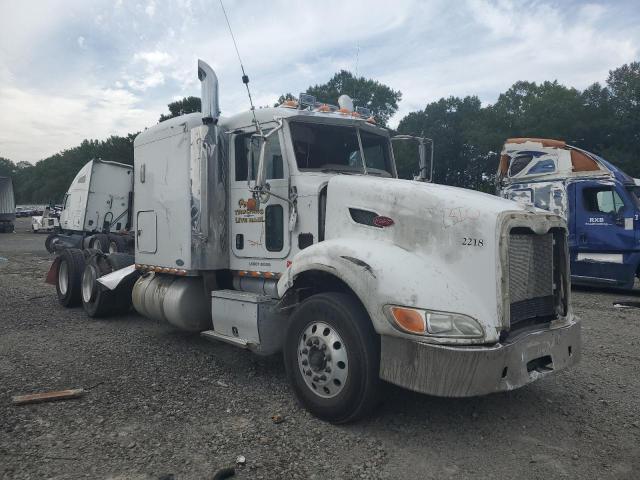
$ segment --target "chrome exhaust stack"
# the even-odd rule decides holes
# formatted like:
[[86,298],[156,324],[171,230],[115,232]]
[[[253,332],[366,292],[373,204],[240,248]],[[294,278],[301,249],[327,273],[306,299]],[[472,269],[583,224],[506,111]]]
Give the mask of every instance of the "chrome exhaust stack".
[[218,80],[214,70],[205,62],[199,59],[198,62],[198,77],[201,83],[201,100],[202,120],[204,124],[217,123],[220,114],[219,105]]

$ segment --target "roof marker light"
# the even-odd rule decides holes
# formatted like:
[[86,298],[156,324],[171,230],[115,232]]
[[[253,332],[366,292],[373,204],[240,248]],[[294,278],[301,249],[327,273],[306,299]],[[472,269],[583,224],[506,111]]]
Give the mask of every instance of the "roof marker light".
[[304,93],[300,93],[298,102],[300,106],[301,107],[308,106],[306,107],[311,107],[313,108],[316,104],[316,97],[312,95]]
[[370,109],[363,107],[358,106],[358,107],[355,108],[355,112],[361,116],[364,117],[371,117],[372,115]]

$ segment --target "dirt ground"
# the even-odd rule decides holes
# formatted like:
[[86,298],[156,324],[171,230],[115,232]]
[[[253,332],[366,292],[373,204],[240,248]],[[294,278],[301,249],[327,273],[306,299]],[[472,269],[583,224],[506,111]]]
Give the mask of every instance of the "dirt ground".
[[[640,295],[574,289],[573,306],[583,323],[583,358],[579,366],[512,392],[471,399],[444,399],[420,395],[388,385],[383,403],[371,418],[353,425],[336,427],[319,421],[300,408],[289,391],[280,357],[260,358],[248,352],[175,331],[134,314],[118,318],[91,321],[81,309],[64,310],[56,301],[55,288],[42,281],[52,259],[44,249],[45,235],[30,234],[28,219],[19,219],[17,233],[0,235],[0,478],[12,478],[210,479],[218,468],[235,463],[238,454],[247,460],[234,479],[381,479],[506,478],[535,479],[568,478],[640,478],[640,308],[615,308],[614,301],[640,301]],[[12,406],[12,395],[79,387],[90,389],[81,399],[27,406]],[[285,421],[274,424],[273,415],[281,415]]]

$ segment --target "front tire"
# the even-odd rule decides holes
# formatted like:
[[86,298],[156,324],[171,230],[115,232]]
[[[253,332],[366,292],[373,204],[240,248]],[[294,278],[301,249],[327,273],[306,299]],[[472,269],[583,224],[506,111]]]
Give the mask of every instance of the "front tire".
[[379,339],[363,306],[352,295],[331,292],[315,295],[306,299],[292,315],[284,346],[284,359],[287,376],[297,398],[307,410],[319,418],[336,424],[356,421],[371,412],[378,402],[380,385],[379,374],[380,344]]

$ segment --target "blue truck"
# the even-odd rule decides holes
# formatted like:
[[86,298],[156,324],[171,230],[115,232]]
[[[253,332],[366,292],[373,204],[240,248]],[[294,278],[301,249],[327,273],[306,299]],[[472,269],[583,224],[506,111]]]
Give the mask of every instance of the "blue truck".
[[531,206],[549,210],[564,216],[568,224],[572,283],[577,284],[632,289],[636,280],[640,275],[640,181],[631,177],[601,157],[558,140],[530,138],[513,138],[506,141],[502,150],[497,175],[497,195]]

